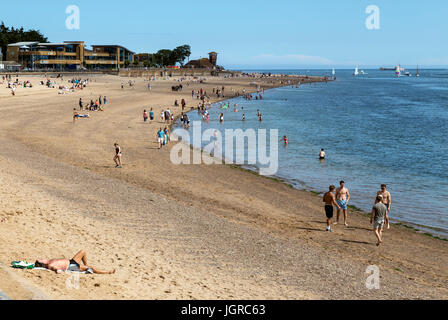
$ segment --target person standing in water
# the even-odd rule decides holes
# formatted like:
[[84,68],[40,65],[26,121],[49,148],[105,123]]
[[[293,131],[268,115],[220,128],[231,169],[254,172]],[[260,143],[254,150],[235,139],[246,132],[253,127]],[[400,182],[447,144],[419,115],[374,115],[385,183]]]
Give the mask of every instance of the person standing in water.
[[345,183],[346,182],[342,181],[340,182],[340,186],[336,191],[336,196],[337,202],[340,208],[338,209],[337,214],[337,220],[335,224],[338,224],[341,211],[343,211],[344,217],[344,224],[347,228],[348,226],[347,222],[348,208],[348,203],[350,199],[350,195],[349,190],[345,187]]
[[321,149],[321,151],[319,155],[319,159],[321,160],[325,160],[326,156],[325,150],[323,149]]
[[325,204],[325,211],[327,219],[327,226],[326,231],[333,232],[331,228],[331,219],[333,218],[334,214],[334,206],[336,206],[339,210],[341,209],[336,200],[334,192],[336,187],[332,185],[332,186],[329,187],[329,192],[325,193],[323,197],[323,201]]
[[247,120],[246,119],[245,113],[244,115],[243,113],[242,120],[243,121]]
[[385,219],[387,227],[387,229],[390,229],[389,212],[390,214],[391,204],[391,196],[389,192],[387,190],[387,186],[384,184],[381,185],[381,189],[382,190],[378,191],[377,196],[381,195],[382,197],[382,202],[386,207],[387,210],[385,215]]
[[116,163],[116,168],[122,168],[122,153],[121,148],[118,143],[116,143],[114,144],[115,150],[115,154],[116,152],[114,159],[115,165]]

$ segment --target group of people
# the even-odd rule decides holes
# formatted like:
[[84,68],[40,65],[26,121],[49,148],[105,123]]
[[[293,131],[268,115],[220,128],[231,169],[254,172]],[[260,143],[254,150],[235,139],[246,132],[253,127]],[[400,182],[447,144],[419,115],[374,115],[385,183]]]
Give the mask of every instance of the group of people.
[[11,75],[5,75],[7,76],[2,76],[2,85],[6,80],[7,82],[7,89],[10,89],[11,91],[11,95],[14,96],[16,95],[16,91],[18,87],[28,88],[32,88],[33,87],[32,83],[28,80],[21,82],[19,80],[18,75],[15,81],[13,83],[12,80]]
[[[84,79],[84,80],[80,78],[78,79],[72,78],[74,79],[69,80],[69,84],[70,82],[72,85],[72,89],[78,89],[82,90],[86,87],[89,82],[89,79]],[[63,80],[62,76],[61,79]]]
[[[348,204],[351,197],[348,189],[345,185],[345,181],[340,181],[340,187],[336,189],[335,185],[331,185],[328,192],[324,194],[323,201],[325,204],[325,212],[327,219],[327,231],[332,232],[331,223],[334,216],[334,207],[337,207],[337,217],[334,226],[339,223],[340,214],[343,213],[344,217],[344,225],[348,227],[347,219],[348,217]],[[373,224],[373,230],[378,241],[376,246],[380,246],[383,241],[382,238],[382,234],[385,226],[390,230],[390,224],[389,215],[391,207],[391,196],[387,189],[387,185],[383,184],[381,186],[381,190],[377,192],[374,205],[372,209],[370,223]]]
[[149,112],[149,114],[146,109],[143,112],[143,119],[145,123],[149,121],[147,120],[150,119],[150,121],[154,121],[154,112],[152,108],[151,108]]
[[190,120],[187,114],[182,113],[180,119],[181,122],[184,128],[189,128],[190,126]]
[[92,100],[87,104],[84,106],[82,99],[81,97],[79,100],[79,107],[80,111],[86,110],[93,111],[104,111],[103,106],[104,105],[102,104],[107,105],[108,101],[106,96],[99,96],[99,98],[94,101]]
[[[103,105],[107,105],[108,101],[106,96],[99,96],[99,98],[94,101],[92,100],[88,103],[84,105],[84,104],[81,97],[79,100],[79,111],[93,111],[91,112],[100,111],[104,111]],[[90,118],[89,112],[84,114],[78,112],[76,108],[74,108],[73,111],[73,122],[76,122],[77,119],[84,118]]]
[[158,130],[156,135],[159,146],[159,150],[160,149],[164,146],[168,145],[168,144],[170,141],[170,132],[167,126],[162,131],[162,127]]
[[173,124],[174,122],[174,112],[173,114],[169,108],[165,110],[162,110],[160,115],[161,119],[161,121],[166,123],[167,124]]

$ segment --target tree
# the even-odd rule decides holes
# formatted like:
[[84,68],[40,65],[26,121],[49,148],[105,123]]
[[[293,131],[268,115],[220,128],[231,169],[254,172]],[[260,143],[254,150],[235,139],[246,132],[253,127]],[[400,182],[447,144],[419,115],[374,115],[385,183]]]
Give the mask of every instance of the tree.
[[185,62],[186,58],[190,57],[191,53],[191,47],[188,45],[184,45],[178,47],[173,50],[173,59],[182,66],[184,65],[184,60]]
[[25,31],[23,27],[17,29],[13,27],[6,27],[3,21],[0,25],[0,47],[2,50],[4,56],[6,57],[6,53],[8,44],[19,42],[31,41],[40,42],[48,42],[48,40],[40,31],[33,29],[27,30]]
[[155,60],[156,64],[160,67],[164,67],[168,65],[172,65],[176,63],[175,62],[173,59],[173,55],[171,50],[167,49],[161,49],[163,50],[159,50],[155,55]]
[[125,68],[129,67],[130,63],[131,64],[130,60],[125,60],[124,64]]
[[188,45],[184,45],[176,48],[174,50],[166,49],[159,50],[154,56],[154,62],[158,67],[173,66],[178,63],[182,66],[184,65],[184,61],[191,55],[191,47]]

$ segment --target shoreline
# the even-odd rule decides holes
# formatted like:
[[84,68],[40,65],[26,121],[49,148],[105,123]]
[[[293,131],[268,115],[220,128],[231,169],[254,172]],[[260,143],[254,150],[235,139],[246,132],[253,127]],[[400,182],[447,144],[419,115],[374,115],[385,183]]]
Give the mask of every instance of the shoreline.
[[[410,231],[443,241],[448,241],[448,231],[437,227],[433,227],[419,224],[404,220],[390,218],[392,224],[398,226],[402,226]],[[326,191],[318,191],[311,187],[304,184],[303,188],[296,186],[290,179],[276,175],[270,176],[264,176],[257,172],[258,167],[238,164],[225,164],[223,160],[223,164],[227,165],[235,169],[239,169],[271,180],[277,181],[297,190],[308,192],[320,198]],[[347,207],[354,212],[363,215],[370,216],[369,212],[354,205],[350,205]],[[177,123],[180,117],[181,116],[175,117],[174,123],[169,126],[170,132],[177,128],[182,128],[182,126]],[[235,100],[243,95],[235,96],[229,99],[221,99],[212,103],[212,107],[221,102]],[[200,149],[188,143],[191,149],[196,149],[202,153],[204,153],[204,149],[201,147]],[[287,87],[291,85],[285,85],[283,86],[278,86],[266,89],[266,91],[278,88]],[[198,111],[195,109],[186,112],[186,114]],[[252,90],[249,94],[257,92]],[[318,82],[325,82],[323,81],[315,81]],[[207,156],[211,156],[208,153]]]
[[[6,217],[6,223],[0,223],[0,240],[3,244],[0,261],[6,268],[10,261],[62,257],[70,258],[81,249],[86,251],[93,266],[100,268],[117,268],[117,273],[110,276],[81,276],[81,290],[66,290],[66,276],[51,273],[9,270],[52,299],[268,299],[433,299],[447,297],[447,244],[394,226],[386,234],[384,246],[376,248],[370,226],[361,215],[351,215],[349,229],[337,225],[333,234],[324,233],[324,216],[320,199],[311,193],[294,189],[275,179],[263,179],[245,170],[236,170],[228,165],[216,166],[176,166],[170,162],[170,146],[158,151],[155,133],[162,124],[157,115],[168,106],[176,114],[180,114],[180,108],[171,107],[175,99],[187,98],[187,106],[195,106],[198,101],[191,98],[191,91],[202,87],[209,92],[215,87],[223,85],[227,88],[253,90],[250,79],[225,79],[209,78],[205,84],[193,83],[181,93],[170,91],[175,79],[153,82],[153,91],[149,92],[143,79],[138,79],[135,88],[120,89],[120,83],[127,78],[104,76],[96,79],[87,89],[66,95],[58,95],[57,90],[39,87],[17,90],[17,96],[11,98],[8,91],[0,87],[4,116],[0,124],[1,158],[4,168],[0,174],[1,218]],[[91,112],[91,118],[73,123],[71,116],[79,98],[87,101],[100,95],[107,95],[109,102],[104,112]],[[365,290],[365,267],[376,264],[382,271],[382,290]],[[34,295],[14,285],[14,279],[4,279],[0,289],[11,299],[30,299]],[[123,169],[115,170],[112,160],[115,140],[123,147],[124,158]],[[156,121],[144,124],[140,115],[148,105],[154,109]]]

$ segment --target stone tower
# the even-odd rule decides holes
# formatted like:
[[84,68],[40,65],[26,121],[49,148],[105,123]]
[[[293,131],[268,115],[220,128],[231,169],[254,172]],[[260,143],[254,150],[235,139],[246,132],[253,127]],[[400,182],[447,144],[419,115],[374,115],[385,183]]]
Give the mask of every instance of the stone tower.
[[209,60],[211,64],[215,67],[217,66],[217,63],[218,53],[214,52],[210,52],[209,55]]

